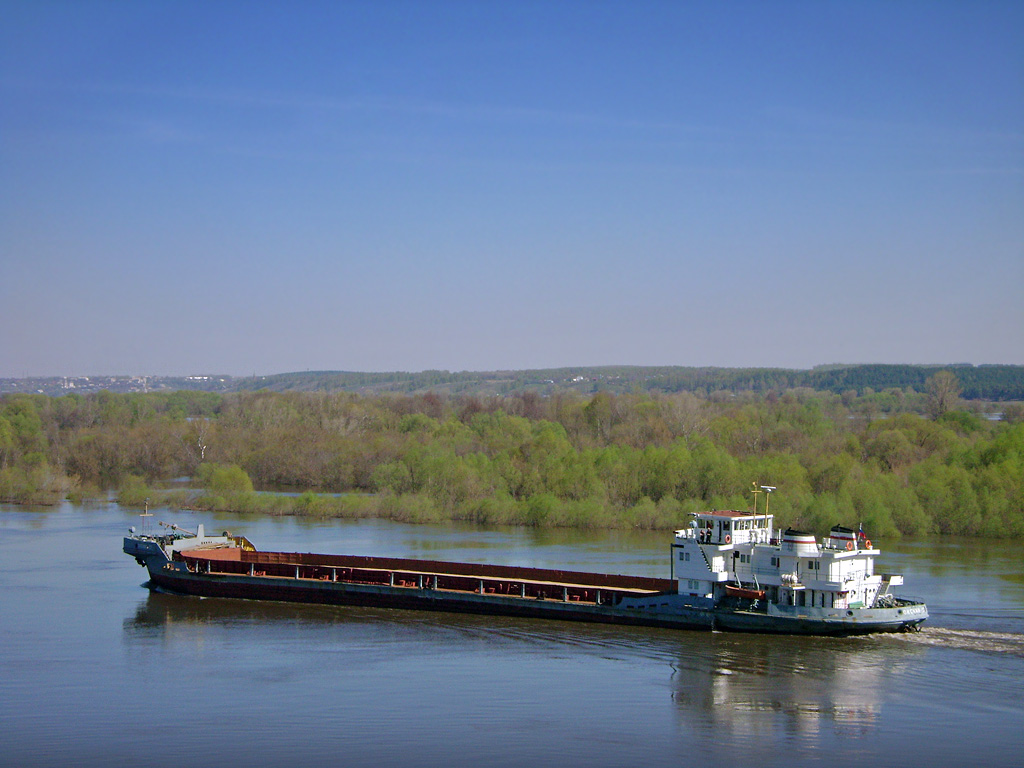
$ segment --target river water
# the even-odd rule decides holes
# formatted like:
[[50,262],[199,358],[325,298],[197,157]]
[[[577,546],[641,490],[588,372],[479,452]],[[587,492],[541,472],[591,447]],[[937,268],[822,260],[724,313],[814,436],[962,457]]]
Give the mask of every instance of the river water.
[[[136,513],[113,504],[82,508],[68,504],[47,510],[0,505],[0,765],[5,766],[498,766],[794,766],[1021,765],[1024,757],[1024,561],[1022,543],[942,540],[877,542],[884,551],[878,567],[906,574],[905,593],[928,600],[932,618],[920,634],[837,639],[780,637],[597,626],[533,620],[190,598],[148,592],[144,570],[119,550],[128,525],[141,525]],[[489,529],[461,526],[413,526],[377,521],[329,521],[205,516],[156,510],[155,519],[244,534],[262,549],[415,557],[667,576],[669,534]]]

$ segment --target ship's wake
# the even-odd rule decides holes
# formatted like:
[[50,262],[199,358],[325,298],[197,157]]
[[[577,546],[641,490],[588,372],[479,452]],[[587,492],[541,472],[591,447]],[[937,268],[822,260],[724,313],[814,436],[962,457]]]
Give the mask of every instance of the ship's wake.
[[919,632],[885,636],[912,644],[991,653],[1006,653],[1024,658],[1024,634],[966,629],[957,629],[938,627],[925,627]]

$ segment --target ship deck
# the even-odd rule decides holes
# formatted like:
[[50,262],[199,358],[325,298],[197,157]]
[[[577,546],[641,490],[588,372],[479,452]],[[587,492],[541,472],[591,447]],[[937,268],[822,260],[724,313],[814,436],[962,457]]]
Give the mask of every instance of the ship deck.
[[542,600],[548,599],[609,605],[617,603],[622,597],[634,597],[675,591],[675,582],[667,579],[482,564],[375,557],[248,551],[235,548],[189,550],[179,555],[192,572],[208,574],[227,574],[294,581],[311,581],[382,586],[396,588],[429,589],[441,592],[486,594]]

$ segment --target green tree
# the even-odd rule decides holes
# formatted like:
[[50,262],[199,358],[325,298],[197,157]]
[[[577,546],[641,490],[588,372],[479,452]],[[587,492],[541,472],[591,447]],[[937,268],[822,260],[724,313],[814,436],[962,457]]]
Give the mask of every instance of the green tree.
[[971,476],[964,467],[943,464],[932,459],[919,464],[912,469],[909,477],[911,486],[917,495],[924,510],[933,520],[938,531],[945,534],[975,534],[979,532],[982,520],[977,495],[971,483]]
[[917,451],[903,431],[895,429],[888,429],[875,433],[865,444],[865,449],[868,457],[877,459],[885,471],[892,472],[900,471],[912,463],[917,455]]
[[398,495],[409,492],[413,485],[412,475],[407,464],[401,460],[378,465],[374,470],[372,476],[374,489],[379,492],[388,491]]
[[205,463],[199,466],[198,478],[201,485],[208,490],[216,494],[243,493],[250,493],[254,490],[251,480],[247,473],[239,466],[233,464],[229,465],[210,463]]
[[15,445],[14,431],[9,421],[2,415],[0,415],[0,469],[6,468],[12,456]]

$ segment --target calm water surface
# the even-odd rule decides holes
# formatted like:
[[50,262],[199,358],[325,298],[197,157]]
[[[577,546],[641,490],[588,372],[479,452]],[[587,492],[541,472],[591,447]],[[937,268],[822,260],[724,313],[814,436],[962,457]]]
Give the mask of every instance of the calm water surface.
[[[148,592],[144,570],[120,552],[122,534],[139,518],[115,505],[40,510],[0,505],[0,766],[275,766],[279,765],[364,766],[665,766],[718,765],[795,766],[1019,765],[1024,751],[1024,560],[1022,544],[944,541],[882,542],[881,568],[906,573],[905,593],[927,599],[933,616],[921,634],[838,639],[772,637],[581,625],[560,622],[190,598]],[[592,533],[286,519],[252,519],[156,511],[158,519],[243,533],[260,548],[475,561],[667,576],[668,534]]]

